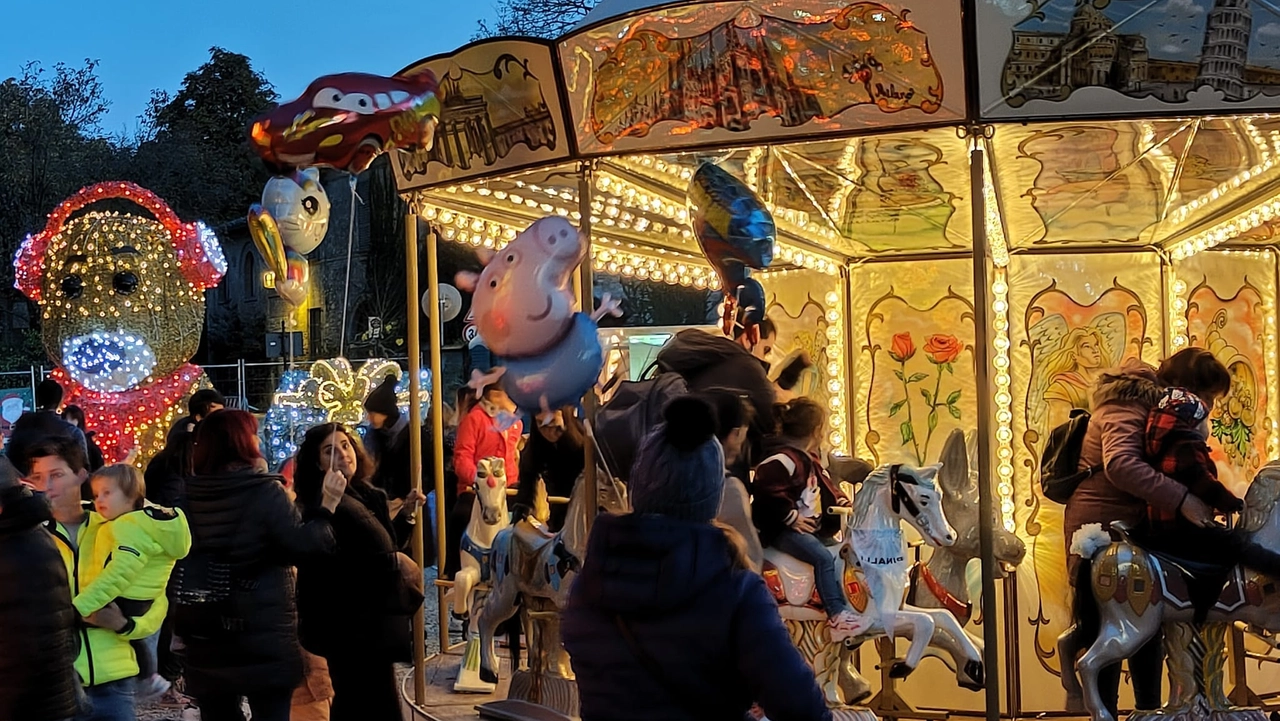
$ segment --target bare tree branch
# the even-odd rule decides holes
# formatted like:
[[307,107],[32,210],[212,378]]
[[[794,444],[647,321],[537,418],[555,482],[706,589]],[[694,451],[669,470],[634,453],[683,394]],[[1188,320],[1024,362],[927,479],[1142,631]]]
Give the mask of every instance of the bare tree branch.
[[598,0],[504,0],[497,8],[497,17],[492,24],[481,19],[473,39],[503,36],[530,36],[548,38],[556,38],[564,34],[597,4]]

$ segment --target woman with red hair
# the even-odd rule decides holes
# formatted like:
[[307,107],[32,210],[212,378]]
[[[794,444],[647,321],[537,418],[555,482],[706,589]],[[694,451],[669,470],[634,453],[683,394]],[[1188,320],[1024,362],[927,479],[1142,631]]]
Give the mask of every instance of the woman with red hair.
[[259,448],[256,418],[241,410],[220,410],[209,415],[198,425],[194,441],[194,476],[187,481],[185,508],[192,531],[192,549],[175,574],[175,633],[186,645],[187,692],[196,697],[203,721],[243,720],[241,698],[247,698],[254,721],[288,721],[292,692],[304,676],[298,637],[290,567],[310,556],[331,553],[335,544],[330,520],[345,490],[345,479],[338,475],[326,478],[319,502],[300,518],[278,475],[270,475]]

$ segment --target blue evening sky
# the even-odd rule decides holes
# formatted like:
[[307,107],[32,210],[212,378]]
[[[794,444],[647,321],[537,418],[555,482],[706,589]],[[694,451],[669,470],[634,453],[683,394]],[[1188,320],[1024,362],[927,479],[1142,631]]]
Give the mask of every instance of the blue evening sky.
[[494,15],[493,0],[380,0],[373,2],[354,0],[219,0],[198,2],[191,0],[25,0],[5,4],[4,19],[8,31],[0,48],[0,80],[18,74],[26,61],[37,60],[49,68],[59,61],[78,66],[86,57],[101,61],[98,72],[113,107],[102,127],[106,133],[131,132],[154,87],[175,92],[185,75],[206,61],[212,45],[249,56],[255,68],[272,83],[283,101],[298,96],[315,77],[342,71],[358,71],[389,75],[425,56],[446,52],[468,42],[480,18]]
[[[1206,16],[1214,3],[1210,0],[1112,0],[1104,10],[1105,16],[1120,24],[1119,33],[1145,36],[1152,57],[1171,60],[1196,61],[1201,51]],[[1249,64],[1270,67],[1280,67],[1280,18],[1274,10],[1276,3],[1252,3],[1252,28]],[[1019,25],[1021,29],[1066,32],[1075,8],[1075,0],[1048,0],[1041,9],[1045,16],[1045,21],[1029,20]]]

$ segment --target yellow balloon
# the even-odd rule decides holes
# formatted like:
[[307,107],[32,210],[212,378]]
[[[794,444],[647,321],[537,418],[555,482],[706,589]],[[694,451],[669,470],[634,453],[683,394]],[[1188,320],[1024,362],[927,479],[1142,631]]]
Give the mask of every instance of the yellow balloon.
[[262,255],[269,269],[279,278],[284,278],[287,273],[287,261],[282,236],[274,218],[262,206],[255,204],[250,208],[247,218],[249,230],[256,246]]

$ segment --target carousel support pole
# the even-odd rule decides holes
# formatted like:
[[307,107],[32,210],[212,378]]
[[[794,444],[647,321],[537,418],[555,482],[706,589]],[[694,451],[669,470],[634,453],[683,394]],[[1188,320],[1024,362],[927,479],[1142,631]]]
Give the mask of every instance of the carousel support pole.
[[976,370],[978,432],[977,437],[977,457],[979,484],[979,534],[982,577],[983,659],[985,670],[985,713],[987,721],[999,721],[1001,713],[999,646],[996,577],[996,564],[992,523],[997,510],[989,481],[992,477],[990,420],[994,417],[989,377],[990,371],[989,311],[990,307],[987,266],[988,258],[984,195],[985,169],[984,150],[980,140],[985,130],[977,125],[968,128],[972,148],[970,155],[970,171],[972,206],[973,268],[975,319],[975,338],[974,351]]
[[[591,249],[592,244],[591,197],[593,190],[593,165],[588,160],[580,165],[578,183],[580,230],[587,242],[587,252],[579,270],[579,296],[582,312],[590,314],[594,311],[593,260]],[[598,506],[598,489],[595,441],[593,431],[587,433],[584,443],[585,460],[583,481],[586,485],[583,500],[593,512],[589,514],[587,530],[589,535],[595,510]],[[596,415],[597,397],[594,386],[583,397],[584,423],[593,430]]]
[[[410,451],[411,473],[415,489],[420,491],[422,486],[422,459],[419,370],[420,364],[420,343],[418,286],[417,213],[409,212],[405,219],[406,280],[407,308],[408,359],[410,382]],[[416,703],[424,703],[426,693],[425,680],[425,627],[424,608],[413,615],[414,686]],[[412,537],[412,555],[415,562],[422,567],[424,551],[423,523],[419,523],[414,526]]]
[[[446,564],[447,545],[446,516],[449,510],[444,507],[445,489],[443,422],[443,371],[441,354],[443,329],[443,320],[432,323],[429,332],[430,355],[429,366],[431,374],[430,413],[432,428],[433,474],[436,503],[435,515],[437,580],[441,575]],[[428,300],[433,311],[433,322],[439,314],[440,305],[439,290],[438,245],[439,237],[434,228],[428,232],[425,249],[428,265]],[[439,649],[442,654],[448,647],[449,611],[445,601],[446,587],[436,584],[437,597]]]

